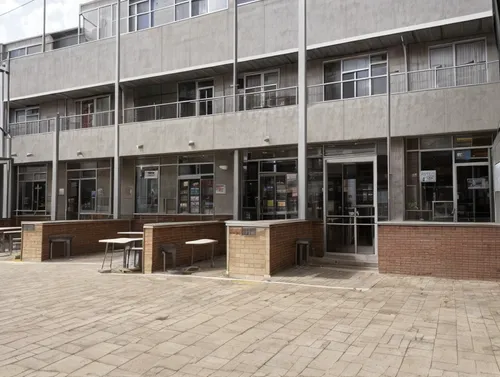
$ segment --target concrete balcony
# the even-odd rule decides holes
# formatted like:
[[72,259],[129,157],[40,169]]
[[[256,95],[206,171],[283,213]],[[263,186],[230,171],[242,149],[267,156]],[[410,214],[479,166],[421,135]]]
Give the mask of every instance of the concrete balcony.
[[[121,156],[130,156],[260,147],[297,144],[297,87],[237,95],[237,112],[233,106],[233,96],[220,97],[125,109],[122,115],[125,122],[121,125],[120,152]],[[467,68],[473,75],[455,75],[453,81],[446,75],[448,81],[439,83],[438,88],[433,80],[423,82],[411,81],[419,90],[401,91],[395,83],[400,79],[400,74],[391,75],[391,87],[397,90],[392,95],[392,133],[393,137],[492,130],[497,129],[498,113],[496,99],[500,97],[500,83],[497,62],[488,63],[488,72],[483,75],[482,70]],[[327,88],[335,83],[309,87],[308,141],[312,143],[333,142],[383,138],[387,135],[387,94],[382,94],[348,99],[330,100],[331,91]],[[114,152],[113,112],[62,117],[60,137],[60,159],[65,160],[112,157]],[[52,160],[53,128],[55,120],[43,120],[30,124],[10,124],[13,136],[12,147],[16,164]]]
[[[342,0],[317,0],[308,8],[308,44],[312,55],[317,56],[317,49],[332,49],[324,53],[332,57],[350,51],[371,50],[382,46],[372,41],[392,35],[386,42],[390,44],[399,43],[401,34],[408,33],[408,41],[415,30],[424,30],[426,34],[434,35],[433,29],[446,25],[491,18],[491,0],[458,0],[439,2],[428,0],[416,2],[412,0],[384,0],[359,4]],[[202,16],[125,34],[122,38],[122,78],[124,82],[214,67],[229,69],[232,62],[232,1],[229,1],[229,8]],[[17,101],[28,98],[55,95],[61,92],[70,92],[113,84],[115,71],[115,38],[107,38],[60,49],[13,59],[11,63],[11,98]],[[241,7],[239,13],[239,57],[241,62],[268,57],[295,55],[297,50],[297,0],[257,1]],[[346,48],[347,44],[356,45]],[[331,28],[324,25],[336,25]],[[398,17],[387,17],[394,14]]]

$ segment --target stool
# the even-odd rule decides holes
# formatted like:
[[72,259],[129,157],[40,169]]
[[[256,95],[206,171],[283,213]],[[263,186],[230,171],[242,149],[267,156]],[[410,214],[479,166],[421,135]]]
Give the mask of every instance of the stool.
[[57,235],[53,236],[49,236],[49,243],[50,253],[49,258],[52,259],[53,253],[53,244],[56,243],[63,243],[64,245],[64,256],[67,257],[71,256],[71,252],[72,240],[75,237],[71,235]]
[[303,238],[301,239],[297,239],[296,242],[296,264],[298,265],[302,265],[302,262],[306,262],[308,261],[308,257],[310,253],[312,241],[312,239],[307,238]]
[[163,256],[163,271],[166,272],[166,256],[167,254],[171,254],[172,258],[172,264],[173,264],[172,268],[175,269],[176,267],[176,245],[174,244],[164,244],[160,246],[160,251],[162,252]]
[[129,250],[134,251],[134,267],[136,266],[140,268],[142,271],[142,257],[143,247],[133,247]]

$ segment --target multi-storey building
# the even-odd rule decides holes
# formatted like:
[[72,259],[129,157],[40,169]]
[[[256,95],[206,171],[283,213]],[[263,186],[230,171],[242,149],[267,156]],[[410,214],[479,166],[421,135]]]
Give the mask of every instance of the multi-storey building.
[[[354,254],[376,259],[378,221],[387,219],[389,201],[392,219],[462,222],[494,222],[494,204],[491,148],[499,122],[500,77],[491,0],[418,1],[400,0],[353,1],[309,0],[307,14],[308,198],[297,197],[298,43],[298,0],[238,0],[238,86],[235,104],[233,93],[233,0],[130,0],[121,2],[121,68],[119,109],[114,108],[116,6],[113,1],[100,0],[82,5],[79,28],[47,36],[45,52],[41,53],[41,38],[1,45],[4,58],[10,61],[9,125],[14,163],[12,213],[19,217],[49,216],[50,205],[55,116],[60,113],[57,219],[77,219],[112,215],[115,117],[120,122],[120,216],[237,216],[243,220],[296,218],[298,200],[307,200],[308,215],[324,234],[324,251]],[[388,196],[387,141],[389,123],[391,137],[390,192]]]

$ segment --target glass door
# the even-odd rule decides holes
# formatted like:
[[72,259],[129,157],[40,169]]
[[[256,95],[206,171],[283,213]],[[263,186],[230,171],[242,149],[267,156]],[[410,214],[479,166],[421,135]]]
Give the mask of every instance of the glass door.
[[207,87],[203,88],[199,88],[198,91],[199,105],[198,113],[200,116],[213,114],[213,100],[206,100],[213,98],[214,91],[214,87]]
[[489,167],[488,163],[474,163],[472,164],[456,164],[455,207],[455,221],[460,222],[491,222],[491,207],[490,180]]
[[79,216],[80,189],[80,179],[70,180],[68,182],[67,208],[66,213],[66,220],[78,220]]
[[81,179],[79,184],[80,186],[80,214],[87,212],[96,212],[96,180],[93,178],[89,179]]
[[333,253],[364,255],[376,255],[376,245],[377,189],[376,158],[368,158],[364,160],[325,160],[324,188],[324,201],[326,205],[324,214],[325,232],[325,251]]
[[88,128],[93,126],[93,118],[95,110],[94,105],[94,99],[90,99],[92,100],[86,100],[81,102],[82,126],[82,128]]
[[260,213],[260,218],[263,220],[270,220],[276,218],[276,177],[273,175],[269,176],[267,175],[265,176],[261,176],[260,181],[260,196],[261,200]]

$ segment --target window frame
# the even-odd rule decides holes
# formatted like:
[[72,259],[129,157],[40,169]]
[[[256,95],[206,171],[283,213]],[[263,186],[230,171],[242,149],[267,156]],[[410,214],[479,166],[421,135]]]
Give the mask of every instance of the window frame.
[[[25,124],[29,122],[39,121],[40,119],[40,110],[39,106],[35,106],[31,107],[27,107],[18,109],[14,109],[14,120],[13,124]],[[28,118],[27,112],[32,110],[37,110],[37,119],[35,120],[30,120],[26,119]],[[24,112],[24,117],[25,121],[19,122],[17,117],[19,112]]]
[[[247,109],[247,95],[260,93],[262,102],[265,102],[266,93],[276,93],[280,89],[281,77],[281,72],[280,68],[275,68],[277,69],[272,69],[261,71],[248,72],[244,73],[243,78],[243,101],[243,108],[246,112],[248,110],[259,109],[258,107]],[[247,87],[247,77],[252,76],[256,76],[260,74],[261,84],[258,86]],[[277,73],[277,84],[265,84],[265,74],[272,74]],[[264,88],[272,85],[276,85],[275,89],[271,90],[267,90]],[[257,88],[261,89],[257,92],[246,92],[248,90]]]
[[[36,215],[44,216],[49,213],[50,206],[48,206],[48,193],[49,195],[48,184],[49,181],[48,176],[48,164],[36,164],[34,165],[21,165],[17,166],[16,179],[17,186],[16,189],[16,208],[15,212],[17,215],[21,215],[25,214],[38,216]],[[33,209],[35,185],[36,183],[45,182],[45,210],[41,211]],[[29,182],[32,183],[31,202],[31,209],[29,210],[20,209],[19,207],[21,196],[21,184]],[[38,172],[21,172],[21,168],[29,166],[43,168]],[[20,176],[28,174],[32,174],[34,179],[28,180],[22,179],[21,181]],[[45,174],[45,180],[41,179],[35,179],[35,174]],[[43,212],[40,214],[38,213]]]
[[[488,63],[489,59],[488,58],[488,43],[486,35],[483,37],[475,38],[456,41],[428,46],[428,50],[427,53],[428,57],[427,61],[428,69],[435,69],[431,65],[431,50],[441,48],[452,46],[453,60],[453,67],[457,67],[456,62],[456,45],[474,42],[483,41],[485,49],[485,62],[476,62],[472,64]],[[458,66],[460,67],[469,65],[467,64]]]
[[[390,58],[387,50],[384,50],[366,54],[359,54],[342,58],[331,59],[322,62],[322,88],[323,102],[328,101],[332,101],[354,99],[380,95],[383,95],[387,93],[387,86],[385,93],[376,94],[372,94],[373,85],[372,84],[373,79],[382,78],[386,78],[387,82],[387,76],[391,73],[387,72],[389,67],[388,63]],[[340,76],[341,80],[339,81],[325,82],[325,66],[328,64],[335,63],[340,61],[341,67]],[[368,59],[368,67],[364,69],[350,70],[344,71],[344,61],[361,58],[365,58],[366,56]],[[336,99],[325,99],[325,89],[327,85],[333,85],[335,84],[340,84],[341,91],[340,94],[340,98]],[[368,95],[356,96],[357,88],[356,82],[365,80],[368,80]],[[369,76],[357,79],[357,78],[346,80],[343,79],[344,74],[353,73],[355,74],[364,70],[368,70],[368,75]],[[354,96],[352,97],[344,98],[344,84],[349,82],[354,82]],[[382,75],[372,76],[372,66],[383,64],[385,62],[386,70],[386,74]],[[379,62],[373,64],[371,60],[373,56],[386,55],[386,60]]]

